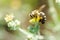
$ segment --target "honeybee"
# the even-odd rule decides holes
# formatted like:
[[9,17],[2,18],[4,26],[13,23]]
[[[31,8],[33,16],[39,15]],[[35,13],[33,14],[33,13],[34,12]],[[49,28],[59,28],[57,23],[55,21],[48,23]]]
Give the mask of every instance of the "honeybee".
[[40,11],[46,6],[44,5],[42,5],[39,10],[35,10],[31,12],[33,13],[29,14],[29,15],[31,18],[30,22],[42,22],[40,23],[44,24],[46,20],[46,16],[44,12]]

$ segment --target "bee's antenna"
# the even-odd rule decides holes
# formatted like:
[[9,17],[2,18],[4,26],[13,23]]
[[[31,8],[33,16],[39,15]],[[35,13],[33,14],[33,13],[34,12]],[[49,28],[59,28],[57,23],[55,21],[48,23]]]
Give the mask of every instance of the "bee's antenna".
[[38,12],[41,12],[43,9],[44,7],[45,9],[46,5],[42,5],[38,10]]

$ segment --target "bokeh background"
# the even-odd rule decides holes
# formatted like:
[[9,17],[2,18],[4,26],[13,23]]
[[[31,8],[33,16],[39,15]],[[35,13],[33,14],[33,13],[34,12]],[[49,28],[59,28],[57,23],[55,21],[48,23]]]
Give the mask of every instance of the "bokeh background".
[[39,8],[41,5],[45,4],[46,6],[42,11],[46,14],[47,18],[47,20],[45,24],[41,24],[40,31],[41,35],[45,36],[44,37],[44,40],[60,40],[60,0],[0,0],[0,40],[25,40],[26,39],[26,35],[25,35],[22,33],[18,31],[12,32],[7,31],[6,28],[6,24],[4,20],[4,16],[9,13],[12,13],[16,16],[14,17],[21,21],[21,28],[26,30],[29,24],[29,13],[31,13],[31,11],[32,11]]

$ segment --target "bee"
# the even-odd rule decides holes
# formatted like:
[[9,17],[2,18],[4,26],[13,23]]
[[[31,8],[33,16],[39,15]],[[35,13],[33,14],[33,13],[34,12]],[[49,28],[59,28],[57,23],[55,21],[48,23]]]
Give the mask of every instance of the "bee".
[[[39,22],[42,22],[40,23],[44,24],[46,20],[46,16],[45,13],[41,11],[45,6],[46,5],[42,5],[39,10],[36,10],[32,11],[32,13],[28,15],[32,18],[32,21],[36,20]],[[33,20],[33,19],[34,19],[35,20]]]

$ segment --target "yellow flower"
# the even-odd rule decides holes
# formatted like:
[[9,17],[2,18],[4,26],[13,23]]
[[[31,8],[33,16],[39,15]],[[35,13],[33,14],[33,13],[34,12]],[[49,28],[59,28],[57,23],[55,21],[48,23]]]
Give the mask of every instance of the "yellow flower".
[[39,16],[38,15],[36,19],[36,17],[33,18],[28,22],[33,23],[39,22],[40,18],[41,19],[43,18]]
[[42,20],[42,17],[38,16],[37,17],[37,21],[38,23],[41,18]]
[[29,21],[31,23],[35,23],[36,22],[36,18],[34,18]]
[[13,20],[14,17],[11,13],[10,15],[6,15],[6,17],[4,18],[6,22],[8,22],[12,20]]
[[19,20],[15,20],[16,25],[20,25],[20,21]]

